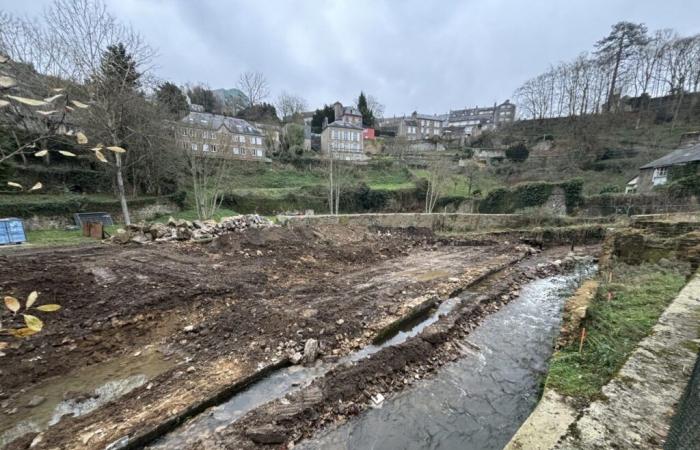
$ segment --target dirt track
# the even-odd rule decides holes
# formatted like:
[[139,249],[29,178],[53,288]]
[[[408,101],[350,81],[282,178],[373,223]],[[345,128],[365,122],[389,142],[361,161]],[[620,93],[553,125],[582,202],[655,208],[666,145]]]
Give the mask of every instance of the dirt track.
[[[0,256],[0,292],[24,298],[31,290],[39,290],[42,303],[60,303],[62,311],[46,318],[46,330],[26,340],[13,342],[2,359],[0,435],[44,409],[43,414],[51,414],[51,406],[64,399],[79,401],[93,394],[90,381],[145,372],[150,380],[112,403],[78,418],[64,416],[60,424],[43,432],[38,448],[101,448],[127,434],[143,431],[168,416],[265,366],[303,349],[306,338],[319,338],[324,355],[341,355],[367,344],[382,328],[405,313],[427,295],[447,295],[489,270],[523,257],[525,250],[508,243],[488,246],[457,246],[434,241],[429,232],[376,232],[362,228],[326,227],[290,229],[278,228],[228,235],[206,246],[193,244],[114,247],[32,252]],[[30,432],[10,446],[22,449],[37,436]],[[34,409],[26,406],[37,393],[48,400]],[[146,369],[128,370],[149,358],[154,360]]]

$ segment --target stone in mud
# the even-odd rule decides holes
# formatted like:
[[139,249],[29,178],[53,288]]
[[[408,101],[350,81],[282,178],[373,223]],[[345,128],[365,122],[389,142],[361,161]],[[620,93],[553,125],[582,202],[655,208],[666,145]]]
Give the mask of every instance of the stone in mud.
[[317,359],[319,350],[319,342],[315,339],[308,339],[305,344],[304,351],[303,360],[304,364],[311,364]]
[[29,407],[34,407],[38,406],[43,403],[46,399],[46,398],[42,396],[34,395],[30,400],[27,405]]
[[287,433],[285,429],[281,427],[272,425],[264,425],[259,427],[251,427],[246,430],[246,436],[254,442],[258,444],[280,444],[285,442],[287,438]]
[[300,363],[302,361],[303,357],[303,355],[299,352],[295,352],[294,354],[290,356],[290,362],[295,365]]

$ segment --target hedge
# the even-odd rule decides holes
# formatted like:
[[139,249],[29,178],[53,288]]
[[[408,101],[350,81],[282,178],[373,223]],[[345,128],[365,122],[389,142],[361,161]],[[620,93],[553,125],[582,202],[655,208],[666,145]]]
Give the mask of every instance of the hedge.
[[[13,200],[0,202],[0,217],[10,217],[29,218],[33,216],[70,216],[78,212],[107,212],[115,214],[121,214],[121,206],[118,199],[105,199],[76,195],[48,196],[37,195],[18,197],[8,196],[4,198]],[[128,200],[129,209],[139,208],[157,203],[164,200],[177,202],[176,194],[165,197],[143,197]]]
[[524,183],[516,185],[513,189],[499,188],[492,191],[479,203],[479,212],[484,213],[512,213],[520,209],[543,206],[556,188],[561,188],[564,193],[567,212],[570,212],[583,203],[583,198],[582,194],[583,180],[578,178],[570,180],[558,183],[542,182]]

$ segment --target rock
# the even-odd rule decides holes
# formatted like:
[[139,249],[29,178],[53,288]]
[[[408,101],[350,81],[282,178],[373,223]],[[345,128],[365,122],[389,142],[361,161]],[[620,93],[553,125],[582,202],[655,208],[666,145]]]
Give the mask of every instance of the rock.
[[319,350],[319,342],[315,339],[308,339],[305,344],[303,358],[304,364],[311,364],[317,359]]
[[345,323],[344,319],[338,319],[336,322],[337,325],[343,325]]
[[183,331],[188,332],[193,332],[195,328],[194,325],[188,325],[183,328]]
[[296,352],[290,356],[290,362],[295,365],[300,363],[302,361],[303,357],[303,356],[300,352]]
[[112,242],[119,244],[127,244],[131,238],[131,234],[125,230],[121,229],[118,229],[116,233],[111,238]]
[[260,444],[280,444],[285,442],[287,438],[287,433],[285,429],[281,427],[273,425],[264,425],[257,427],[251,427],[246,430],[246,436],[254,442]]
[[192,234],[189,229],[183,226],[178,226],[175,231],[175,238],[178,240],[184,241],[185,240],[189,240],[192,236]]
[[150,240],[146,235],[142,233],[137,233],[139,234],[134,234],[130,237],[129,242],[131,242],[139,244],[144,244],[151,241]]
[[43,403],[46,399],[46,398],[42,396],[34,395],[30,400],[27,405],[27,407],[34,407],[38,406]]
[[309,318],[313,317],[317,315],[318,311],[317,309],[309,308],[302,310],[302,316],[305,318]]
[[153,240],[165,237],[165,236],[170,234],[170,230],[165,224],[159,223],[154,223],[149,226],[147,231],[151,236]]
[[186,371],[189,373],[194,372],[196,370],[194,366],[189,366]]

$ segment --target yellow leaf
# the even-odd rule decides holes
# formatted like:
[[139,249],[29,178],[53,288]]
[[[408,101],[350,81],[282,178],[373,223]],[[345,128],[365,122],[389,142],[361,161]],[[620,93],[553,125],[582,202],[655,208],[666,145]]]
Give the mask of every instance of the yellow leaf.
[[9,330],[10,333],[14,336],[19,338],[26,337],[30,336],[37,333],[38,332],[27,327],[26,328],[14,329]]
[[72,152],[63,150],[59,150],[59,153],[65,156],[70,157],[74,157],[77,155],[73,153]]
[[99,148],[95,150],[95,155],[97,159],[104,163],[108,162],[106,158]]
[[42,157],[47,155],[48,154],[48,150],[42,150],[35,153],[34,156],[38,157]]
[[39,295],[37,291],[32,291],[27,298],[26,305],[26,309],[29,309],[36,301]]
[[27,314],[23,314],[24,319],[25,323],[29,329],[39,332],[43,327],[43,323],[38,317],[31,315]]
[[47,305],[42,305],[37,307],[38,310],[44,312],[53,312],[58,311],[61,307],[60,305],[56,304],[45,304]]
[[44,99],[44,101],[45,101],[50,103],[63,96],[63,94],[57,94],[55,95]]
[[109,146],[111,147],[107,147],[107,149],[116,153],[124,153],[127,151],[121,147],[117,146]]
[[102,143],[98,143],[95,147],[90,150],[96,151],[100,150],[104,148],[104,145]]
[[12,78],[7,76],[0,76],[0,88],[10,88],[17,85],[16,81]]
[[21,184],[14,182],[7,182],[7,185],[13,187],[21,189],[23,188]]
[[8,95],[6,97],[21,103],[31,106],[42,106],[47,104],[45,101],[22,97]]
[[57,112],[59,112],[55,110],[51,110],[49,111],[35,111],[39,114],[46,116],[48,116]]
[[15,298],[10,296],[5,296],[4,299],[5,306],[11,311],[15,313],[19,310],[21,306],[19,301]]
[[6,107],[7,106],[11,103],[5,100],[0,99],[0,108]]
[[29,191],[33,191],[38,190],[43,188],[43,184],[40,182],[38,182],[32,186],[29,190]]
[[79,131],[76,135],[77,140],[78,144],[86,144],[88,143],[88,139],[84,133],[80,132]]
[[74,108],[73,108],[69,106],[65,106],[65,109],[70,112],[74,111]]
[[72,100],[71,103],[75,106],[79,108],[88,108],[88,105],[76,100]]

